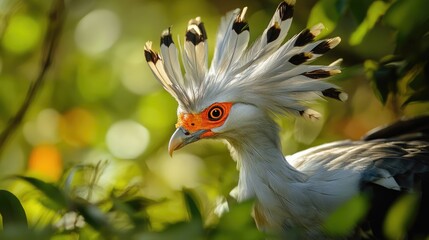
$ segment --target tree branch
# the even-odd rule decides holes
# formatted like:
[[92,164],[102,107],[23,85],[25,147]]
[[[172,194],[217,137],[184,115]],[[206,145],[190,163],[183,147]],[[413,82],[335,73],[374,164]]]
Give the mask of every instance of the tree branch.
[[52,61],[60,35],[64,21],[65,17],[65,5],[64,0],[55,0],[51,8],[49,15],[49,22],[44,41],[42,48],[42,52],[41,65],[39,73],[34,80],[30,85],[23,103],[15,115],[10,119],[8,124],[5,128],[0,135],[0,152],[1,152],[10,136],[15,132],[18,127],[22,122],[28,110],[36,95],[40,90],[45,78],[46,74],[48,70],[51,65]]

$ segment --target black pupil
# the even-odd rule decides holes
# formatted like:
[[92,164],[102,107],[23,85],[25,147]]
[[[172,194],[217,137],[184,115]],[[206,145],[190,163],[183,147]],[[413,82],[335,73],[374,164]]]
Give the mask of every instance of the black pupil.
[[219,119],[217,118],[221,117],[222,112],[221,109],[217,108],[215,108],[211,110],[210,118],[215,119]]

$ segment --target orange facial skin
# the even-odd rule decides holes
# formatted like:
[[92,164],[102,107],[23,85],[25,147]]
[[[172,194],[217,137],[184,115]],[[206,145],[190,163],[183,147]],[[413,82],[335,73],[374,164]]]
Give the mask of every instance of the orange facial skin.
[[196,114],[192,113],[182,113],[178,115],[178,122],[175,127],[182,127],[191,133],[195,132],[199,130],[209,130],[201,135],[200,138],[210,137],[214,135],[211,129],[219,127],[223,125],[228,116],[230,111],[233,104],[229,102],[223,102],[221,103],[215,103],[211,105],[204,110],[200,113]]

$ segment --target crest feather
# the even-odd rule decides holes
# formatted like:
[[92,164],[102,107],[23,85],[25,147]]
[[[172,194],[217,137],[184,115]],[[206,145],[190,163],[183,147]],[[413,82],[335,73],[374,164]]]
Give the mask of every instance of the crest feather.
[[249,27],[247,23],[244,18],[247,8],[246,6],[243,10],[237,9],[229,13],[224,17],[222,18],[220,27],[217,36],[217,42],[215,50],[211,68],[209,74],[213,77],[221,77],[225,75],[234,65],[241,57],[243,53],[247,46],[250,36],[249,31]]
[[208,70],[208,57],[207,34],[203,23],[199,17],[198,17],[189,21],[186,33],[185,38],[184,46],[182,54],[183,62],[186,73],[186,79],[192,83],[194,88],[198,87],[204,79],[206,74]]
[[263,60],[279,47],[283,41],[287,34],[289,29],[292,22],[293,15],[295,2],[294,0],[288,0],[280,3],[267,27],[264,31],[261,37],[258,38],[253,44],[246,52],[242,60],[243,63],[247,63],[246,65],[252,64]]
[[276,113],[291,113],[309,119],[318,119],[321,115],[306,107],[306,103],[322,98],[331,98],[343,101],[347,100],[347,95],[334,85],[324,80],[341,72],[339,65],[340,59],[328,65],[310,65],[311,62],[337,46],[342,40],[338,37],[315,41],[315,37],[325,28],[322,23],[302,31],[283,43],[292,22],[295,0],[285,0],[279,4],[267,27],[259,38],[249,47],[250,28],[245,19],[247,8],[239,9],[230,12],[223,17],[217,35],[217,41],[214,55],[210,68],[207,67],[207,35],[203,23],[199,17],[189,20],[182,55],[184,67],[186,72],[185,78],[182,77],[178,58],[177,49],[171,37],[170,28],[164,31],[161,38],[161,56],[153,51],[149,41],[145,47],[145,54],[147,62],[155,75],[164,87],[179,103],[181,110],[191,112],[199,112],[215,102],[241,102],[255,105],[262,109]]

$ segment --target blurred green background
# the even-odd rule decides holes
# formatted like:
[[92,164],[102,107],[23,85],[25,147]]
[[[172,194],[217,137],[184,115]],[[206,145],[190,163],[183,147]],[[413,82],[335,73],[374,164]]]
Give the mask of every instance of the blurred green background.
[[[213,212],[219,202],[226,199],[231,200],[228,193],[237,183],[237,169],[222,142],[204,141],[193,144],[175,153],[173,159],[167,154],[167,145],[176,121],[176,101],[162,89],[146,64],[143,52],[145,42],[151,40],[157,47],[161,31],[171,26],[177,43],[183,40],[188,19],[201,16],[208,32],[210,57],[212,56],[216,32],[221,16],[233,9],[248,6],[247,16],[253,41],[264,30],[280,1],[215,1],[211,0],[189,1],[124,0],[120,1],[71,0],[65,2],[64,22],[49,70],[18,127],[6,141],[0,145],[0,189],[6,189],[16,195],[24,207],[30,229],[20,234],[39,232],[44,237],[83,239],[107,235],[97,224],[86,224],[76,215],[83,215],[87,223],[101,220],[75,206],[51,207],[57,195],[52,196],[31,180],[9,177],[16,175],[31,177],[55,187],[69,198],[83,200],[86,206],[94,206],[98,214],[122,234],[129,234],[137,238],[156,237],[156,233],[177,235],[182,230],[195,236],[216,236],[223,239],[244,232],[255,239],[261,237],[254,229],[249,213],[251,204],[239,205],[234,216],[220,222]],[[403,116],[413,116],[428,113],[428,19],[423,0],[395,1],[351,0],[297,0],[290,36],[321,21],[326,27],[322,37],[341,36],[342,44],[318,61],[328,63],[343,57],[343,73],[331,80],[349,93],[349,100],[344,103],[328,101],[315,104],[315,108],[325,116],[320,122],[307,122],[289,117],[280,120],[285,155],[319,144],[340,139],[358,139],[370,129],[393,121]],[[21,0],[0,0],[0,131],[5,132],[27,95],[27,91],[40,72],[45,39],[50,21],[49,14],[55,1]],[[192,224],[170,225],[187,220],[192,212],[202,215],[199,223],[206,227],[189,228]],[[127,203],[131,199],[139,199],[140,208],[120,209],[114,203]],[[132,217],[137,214],[144,223],[139,224]],[[47,232],[42,232],[49,226],[58,226]],[[191,194],[183,194],[182,189],[189,189]],[[231,225],[237,224],[237,229],[231,231]],[[237,220],[236,213],[243,219],[241,223]],[[198,207],[192,211],[194,202]]]

